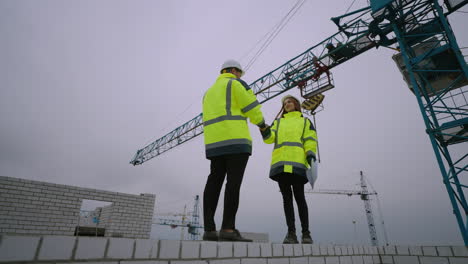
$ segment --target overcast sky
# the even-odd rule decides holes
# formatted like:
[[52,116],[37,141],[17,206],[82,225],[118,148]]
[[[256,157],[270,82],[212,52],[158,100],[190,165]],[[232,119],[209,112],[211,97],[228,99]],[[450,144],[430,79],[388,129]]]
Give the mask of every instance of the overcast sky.
[[[156,213],[181,212],[186,204],[191,211],[194,195],[202,195],[209,169],[209,161],[205,159],[202,135],[137,167],[129,164],[136,151],[201,113],[201,101],[204,91],[212,85],[224,60],[230,58],[238,59],[245,65],[251,57],[245,55],[286,13],[295,4],[296,0],[218,1],[48,1],[1,0],[0,8],[0,175],[128,193],[156,193]],[[359,171],[363,170],[378,194],[390,244],[447,245],[463,244],[415,96],[409,91],[391,57],[395,52],[389,49],[380,48],[368,52],[334,69],[335,88],[325,94],[325,110],[316,115],[320,152],[319,178],[315,187],[322,189],[359,189]],[[241,231],[269,233],[271,241],[281,241],[287,231],[279,188],[268,177],[272,146],[263,144],[257,129],[251,126],[254,145],[242,186],[237,226]],[[344,14],[351,2],[342,0],[314,1],[308,0],[243,78],[250,83],[338,31],[329,18]],[[317,243],[345,243],[370,244],[363,203],[358,197],[307,194],[313,240]],[[468,24],[467,13],[455,13],[449,18],[460,46],[467,47],[468,33],[461,26]],[[180,230],[154,225],[152,238],[179,239]],[[267,102],[262,109],[269,123],[280,109],[280,97]],[[222,196],[217,214],[218,228],[221,224]],[[351,10],[364,6],[367,1],[357,0]],[[373,201],[374,217],[380,223],[377,204]],[[377,225],[379,240],[384,242],[381,225]],[[454,151],[466,151],[466,143],[456,147]],[[300,92],[295,89],[289,92],[297,96]],[[355,234],[353,220],[357,221]]]

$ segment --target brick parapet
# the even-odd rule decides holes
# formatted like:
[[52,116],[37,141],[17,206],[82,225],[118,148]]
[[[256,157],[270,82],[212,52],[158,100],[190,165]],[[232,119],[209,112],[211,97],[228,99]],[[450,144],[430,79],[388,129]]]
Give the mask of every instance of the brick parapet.
[[[303,264],[398,264],[402,263],[409,264],[444,263],[457,264],[468,263],[468,248],[464,246],[436,246],[432,247],[418,246],[393,246],[396,250],[389,249],[389,253],[379,251],[377,247],[365,246],[351,246],[353,250],[348,246],[322,245],[304,245],[300,244],[292,245],[264,243],[240,243],[166,240],[86,237],[58,236],[22,236],[0,235],[0,263],[48,263],[52,261],[62,263],[79,263],[83,262],[102,263],[109,263],[146,264],[150,263],[167,264],[215,264],[219,263],[228,264],[253,264],[257,263],[274,264],[294,263]],[[421,251],[413,250],[420,247]],[[320,250],[326,247],[327,251]],[[346,252],[342,251],[346,247]]]

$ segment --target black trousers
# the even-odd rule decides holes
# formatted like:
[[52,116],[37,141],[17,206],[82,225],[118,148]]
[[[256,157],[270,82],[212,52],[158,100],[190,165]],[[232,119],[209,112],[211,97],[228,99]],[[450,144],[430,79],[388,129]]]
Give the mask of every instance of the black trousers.
[[280,180],[278,182],[283,199],[283,206],[287,224],[288,228],[288,232],[296,232],[295,223],[295,219],[293,203],[293,193],[298,208],[300,220],[301,221],[302,233],[310,232],[309,231],[308,206],[305,198],[304,189],[304,184],[300,183],[296,183],[289,181],[283,179],[286,177],[280,177]]
[[236,214],[238,209],[240,189],[245,169],[250,155],[246,153],[215,157],[211,159],[210,172],[204,189],[203,202],[204,227],[205,231],[215,231],[216,229],[214,218],[222,186],[227,175],[224,198],[224,207],[222,229],[235,229],[235,222]]

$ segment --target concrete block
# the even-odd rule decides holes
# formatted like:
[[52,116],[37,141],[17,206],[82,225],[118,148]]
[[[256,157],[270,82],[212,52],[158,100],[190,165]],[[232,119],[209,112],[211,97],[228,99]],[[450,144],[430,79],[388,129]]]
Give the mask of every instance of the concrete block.
[[353,264],[352,261],[352,257],[350,256],[341,256],[339,257],[340,261],[340,264]]
[[[121,261],[117,263],[122,264],[169,264],[169,262],[167,261],[163,261],[145,260],[141,260],[139,261]],[[107,262],[99,262],[99,264],[107,264]],[[89,264],[89,262],[86,262],[86,264]],[[81,263],[79,264],[83,264],[85,263]],[[206,264],[206,263],[207,262],[203,263]]]
[[439,257],[440,256],[453,256],[453,254],[451,248],[448,246],[440,246],[436,247]]
[[332,256],[336,255],[334,248],[334,246],[330,245],[328,245],[327,248],[327,254],[331,256]]
[[266,263],[271,264],[288,264],[289,262],[289,258],[271,258],[267,260],[268,262]]
[[317,256],[321,255],[320,248],[320,246],[318,245],[312,245],[312,255]]
[[410,255],[409,252],[409,247],[407,246],[396,246],[396,251],[398,255]]
[[358,246],[358,251],[359,255],[364,255],[364,247],[362,246]]
[[260,243],[261,255],[263,257],[271,257],[272,255],[272,244],[266,243],[262,243],[261,245]]
[[364,253],[365,255],[369,255],[370,253],[370,246],[365,246],[363,247]]
[[373,264],[373,260],[372,256],[363,256],[363,258],[364,264]]
[[352,256],[352,258],[353,264],[362,264],[364,263],[363,258],[362,256]]
[[74,246],[76,241],[76,237],[64,236],[44,236],[43,239],[40,251],[38,256],[38,260],[67,260],[71,259]]
[[384,255],[385,254],[384,247],[382,246],[378,246],[378,254],[380,255]]
[[348,255],[353,255],[354,253],[353,247],[351,246],[349,246],[347,247]]
[[396,255],[396,250],[395,246],[385,246],[384,248],[386,256],[387,255]]
[[217,256],[217,242],[211,241],[204,241],[202,242],[201,243],[201,258],[216,258]]
[[78,243],[74,259],[95,259],[104,258],[105,249],[107,244],[108,240],[107,238],[92,237],[79,237],[77,243]]
[[464,256],[464,257],[468,256],[468,247],[464,246],[452,246],[452,250],[454,254],[454,256]]
[[423,255],[426,256],[437,256],[437,254],[436,247],[432,246],[423,246],[422,249],[423,251]]
[[181,258],[184,259],[190,258],[191,259],[195,258],[199,258],[200,250],[200,243],[202,242],[196,241],[181,241],[181,248],[182,246],[181,254]]
[[348,252],[348,247],[344,246],[342,246],[340,247],[341,251],[340,249],[342,255],[348,256],[349,255]]
[[303,255],[306,256],[311,255],[312,253],[312,245],[310,244],[304,244],[302,245],[303,249]]
[[395,264],[420,264],[417,256],[394,256],[393,259]]
[[290,262],[288,263],[293,264],[308,264],[308,258],[306,257],[293,257],[295,258],[290,258]]
[[394,264],[393,257],[391,256],[381,256],[381,261],[382,259],[381,263],[384,264]]
[[109,244],[106,258],[113,259],[128,259],[132,258],[134,247],[135,240],[134,239],[124,238],[109,238]]
[[355,246],[351,246],[353,247],[353,251],[354,255],[361,255],[359,252],[359,246],[353,245]]
[[291,244],[283,244],[284,256],[292,256],[294,255],[293,250],[293,245]]
[[273,252],[273,256],[278,256],[282,257],[284,255],[283,250],[283,244],[272,244]]
[[261,259],[263,258],[247,258],[245,259],[241,259],[241,264],[267,264],[267,259],[265,258]]
[[[69,262],[61,263],[57,262],[49,263],[40,263],[43,264],[84,264],[82,263],[91,264],[120,264],[119,261],[106,261],[104,262],[99,261],[95,262]],[[165,262],[164,264],[166,264]]]
[[155,241],[148,239],[136,239],[135,242],[135,251],[134,258],[137,259],[150,258],[151,254],[152,245]]
[[424,256],[419,258],[420,262],[420,264],[449,264],[449,259],[444,257],[426,257]]
[[14,236],[4,235],[0,237],[0,261],[30,261],[34,259],[37,247],[39,243],[40,237],[20,236]]
[[372,256],[373,260],[373,263],[376,264],[382,264],[381,259],[380,261],[380,256],[378,255],[374,255]]
[[248,243],[247,246],[247,256],[250,257],[259,257],[261,256],[260,251],[260,244],[258,243]]
[[172,261],[169,263],[174,264],[207,264],[207,261],[205,260],[179,260],[177,261]]
[[376,246],[372,246],[372,249],[371,254],[376,255],[378,255],[379,254],[378,249],[378,247]]
[[468,263],[468,259],[467,258],[463,258],[449,257],[449,260],[450,264],[464,264]]
[[162,259],[178,259],[179,257],[179,253],[181,245],[181,241],[177,240],[160,240],[159,243],[159,258]]
[[301,244],[294,244],[293,247],[293,255],[296,256],[302,256],[304,255],[303,250],[303,245]]
[[340,264],[339,261],[339,257],[325,257],[325,263],[328,264]]
[[159,242],[160,244],[159,240],[153,240],[151,244],[151,247],[150,258],[156,258],[158,257],[159,249]]
[[218,258],[228,258],[233,256],[233,242],[218,242]]
[[414,255],[421,256],[423,255],[422,248],[419,246],[410,246],[409,249],[410,255]]
[[335,255],[339,256],[342,255],[341,248],[341,247],[336,246],[332,249],[334,249]]
[[325,258],[323,257],[309,257],[309,264],[325,264]]
[[239,259],[224,259],[222,260],[209,260],[208,263],[211,264],[241,264],[241,260]]
[[328,247],[325,245],[319,245],[320,251],[320,255],[328,255],[328,249],[327,251]]
[[247,243],[243,242],[237,242],[233,244],[234,248],[234,257],[247,257]]

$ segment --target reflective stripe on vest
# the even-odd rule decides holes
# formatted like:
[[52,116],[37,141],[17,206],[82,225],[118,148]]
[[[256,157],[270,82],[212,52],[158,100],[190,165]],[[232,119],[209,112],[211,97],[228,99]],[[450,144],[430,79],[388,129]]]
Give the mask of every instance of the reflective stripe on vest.
[[207,150],[210,149],[226,146],[240,144],[244,144],[251,145],[251,141],[247,139],[230,139],[232,140],[227,140],[213,143],[205,145],[205,146]]
[[294,146],[303,148],[303,144],[298,142],[283,142],[283,143],[276,145],[275,145],[274,149],[276,149],[280,148],[284,146]]
[[[203,125],[206,126],[220,122],[228,120],[247,120],[247,118],[239,115],[232,115],[231,112],[231,108],[232,88],[232,81],[235,79],[230,79],[227,85],[226,92],[226,115],[220,116],[203,122]],[[246,107],[246,108],[251,106],[252,104]],[[254,105],[252,108],[255,107]]]
[[281,167],[286,165],[290,165],[294,167],[305,169],[307,169],[306,165],[303,164],[303,163],[287,161],[279,161],[271,166],[271,170],[273,170],[278,167]]

